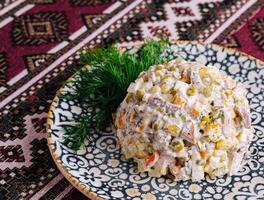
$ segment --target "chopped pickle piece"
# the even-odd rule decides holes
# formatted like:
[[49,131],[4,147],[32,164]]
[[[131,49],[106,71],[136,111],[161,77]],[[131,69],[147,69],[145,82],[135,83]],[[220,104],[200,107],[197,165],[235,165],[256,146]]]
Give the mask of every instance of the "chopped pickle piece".
[[182,151],[184,147],[184,143],[180,140],[174,139],[171,143],[171,147],[172,147],[174,151],[178,152]]
[[142,101],[143,95],[144,97],[144,92],[140,90],[137,90],[136,93],[136,98],[138,101]]
[[177,90],[176,90],[173,88],[170,89],[170,94],[174,96],[177,94]]
[[175,66],[171,66],[173,67],[170,67],[169,71],[176,71],[177,69],[177,67]]
[[159,112],[162,113],[164,112],[164,108],[163,108],[159,106],[155,109]]
[[133,95],[130,93],[129,92],[126,99],[126,103],[129,103]]
[[153,129],[156,131],[159,130],[160,126],[160,123],[159,122],[155,122],[153,125]]

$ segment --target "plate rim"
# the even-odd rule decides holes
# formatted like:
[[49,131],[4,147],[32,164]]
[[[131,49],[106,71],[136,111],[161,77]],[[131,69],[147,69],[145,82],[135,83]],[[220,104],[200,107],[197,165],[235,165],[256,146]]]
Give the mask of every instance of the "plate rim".
[[[91,191],[89,187],[88,187],[82,183],[75,177],[69,173],[65,166],[63,166],[60,159],[55,150],[54,144],[52,143],[51,134],[50,128],[53,123],[54,122],[50,119],[52,118],[52,114],[56,107],[55,106],[58,100],[58,95],[63,91],[66,84],[69,80],[73,79],[73,77],[80,71],[78,71],[75,73],[67,79],[63,85],[57,91],[55,95],[49,108],[48,115],[47,113],[46,132],[45,130],[47,141],[48,147],[53,160],[60,171],[67,180],[77,189],[92,200],[102,200],[104,199],[94,192]],[[193,44],[197,45],[199,44],[204,46],[209,45],[213,47],[218,49],[221,48],[227,51],[227,52],[231,52],[233,53],[237,52],[242,55],[247,57],[251,60],[255,60],[258,65],[263,65],[264,68],[264,61],[261,60],[253,56],[241,51],[234,48],[226,47],[222,45],[211,43],[201,42],[197,40],[179,40],[171,39],[170,41],[169,39],[169,44]]]

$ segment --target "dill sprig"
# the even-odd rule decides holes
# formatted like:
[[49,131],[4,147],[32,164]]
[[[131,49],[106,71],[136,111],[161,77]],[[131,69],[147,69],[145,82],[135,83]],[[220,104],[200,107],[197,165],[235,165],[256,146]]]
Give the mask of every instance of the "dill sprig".
[[[62,98],[65,98],[69,100],[77,99],[84,111],[75,122],[73,125],[64,125],[65,137],[64,143],[69,147],[77,151],[81,146],[86,138],[89,138],[90,133],[95,129],[103,130],[112,121],[112,115],[123,100],[127,93],[127,89],[131,82],[135,80],[141,72],[147,70],[150,66],[164,62],[164,59],[161,55],[168,43],[168,40],[163,38],[157,41],[151,40],[146,41],[138,51],[134,53],[130,51],[121,52],[119,48],[112,46],[104,49],[100,48],[85,50],[81,52],[80,57],[81,62],[84,66],[88,66],[80,70],[79,75],[80,78],[72,80],[71,82],[73,90],[70,95],[66,95],[62,94]],[[90,107],[96,108],[96,112],[91,113],[86,111]]]

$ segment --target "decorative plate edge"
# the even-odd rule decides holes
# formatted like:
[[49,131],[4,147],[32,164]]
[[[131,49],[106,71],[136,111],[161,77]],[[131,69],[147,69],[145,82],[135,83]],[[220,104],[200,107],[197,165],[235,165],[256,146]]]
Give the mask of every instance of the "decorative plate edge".
[[[46,129],[46,134],[49,150],[54,161],[56,165],[65,178],[76,188],[86,196],[90,198],[92,200],[103,200],[105,199],[93,192],[83,184],[76,178],[69,173],[66,168],[62,164],[58,157],[57,153],[55,152],[54,143],[52,143],[52,142],[49,129],[53,122],[51,119],[52,113],[55,109],[55,104],[57,104],[58,96],[63,90],[65,86],[65,84],[63,84],[57,92],[50,106],[47,118]],[[169,43],[172,44],[193,44],[210,45],[215,48],[221,48],[233,53],[238,52],[242,55],[247,57],[252,60],[256,61],[257,64],[263,66],[264,68],[264,62],[244,52],[242,52],[233,48],[225,47],[221,45],[210,43],[202,42],[194,40],[193,41],[183,40],[170,40]],[[66,82],[66,83],[73,78],[73,74]]]

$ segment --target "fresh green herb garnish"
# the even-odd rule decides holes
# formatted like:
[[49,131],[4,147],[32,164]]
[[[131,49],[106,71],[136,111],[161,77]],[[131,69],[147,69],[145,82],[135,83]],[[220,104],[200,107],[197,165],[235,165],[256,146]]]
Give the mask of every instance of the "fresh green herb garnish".
[[74,90],[70,95],[62,94],[61,97],[69,100],[78,100],[85,112],[89,108],[97,108],[97,112],[92,113],[86,112],[82,113],[78,120],[74,120],[74,125],[63,125],[66,136],[64,142],[67,146],[75,150],[78,150],[85,140],[94,129],[94,128],[102,130],[112,121],[112,115],[123,100],[127,93],[127,89],[131,82],[135,80],[141,72],[147,70],[150,66],[161,63],[165,61],[161,55],[164,51],[168,43],[167,39],[162,39],[158,41],[151,40],[146,41],[136,54],[129,51],[121,52],[116,46],[111,46],[105,49],[99,48],[91,50],[85,50],[81,52],[81,63],[87,67],[80,70],[79,75],[80,79],[75,79],[71,81]]

